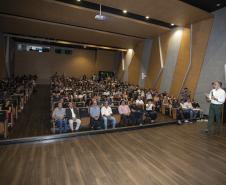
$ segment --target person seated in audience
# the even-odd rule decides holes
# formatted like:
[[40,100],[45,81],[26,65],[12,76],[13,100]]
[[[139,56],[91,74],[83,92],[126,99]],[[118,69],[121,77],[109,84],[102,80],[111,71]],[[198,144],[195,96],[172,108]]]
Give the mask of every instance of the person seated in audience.
[[151,119],[152,124],[156,119],[157,117],[157,113],[155,111],[155,105],[153,101],[154,100],[148,100],[147,104],[146,105],[146,112],[149,118],[150,116]]
[[[73,131],[78,131],[80,127],[81,123],[81,120],[79,118],[79,114],[78,110],[72,102],[69,102],[68,107],[66,110],[66,116],[65,116],[68,120],[69,125],[70,129],[73,133]],[[74,128],[74,124],[76,125]]]
[[112,110],[110,106],[108,105],[108,101],[105,101],[104,104],[105,105],[101,108],[101,112],[102,118],[103,116],[105,131],[108,127],[108,120],[110,121],[113,128],[117,127],[116,126],[116,121],[114,117],[113,116]]
[[154,98],[153,100],[156,107],[156,111],[160,112],[161,104],[160,95],[156,94],[155,93]]
[[164,108],[169,110],[169,114],[171,117],[171,113],[172,105],[169,97],[165,96],[163,97],[162,106],[164,106],[166,107]]
[[203,111],[200,107],[199,103],[197,102],[193,99],[192,103],[193,111],[194,111],[196,115],[196,119],[198,114],[199,115],[199,119],[203,119]]
[[136,104],[138,106],[144,107],[144,103],[143,100],[142,100],[140,95],[137,97]]
[[143,121],[143,112],[144,114],[143,104],[137,104],[137,102],[135,99],[131,105],[130,103],[131,115],[131,122],[135,124],[139,124],[142,125]]
[[152,98],[152,94],[150,90],[148,90],[146,94],[146,100],[151,100]]
[[89,111],[90,115],[90,124],[92,129],[98,129],[99,127],[103,127],[103,123],[102,125],[103,120],[100,114],[100,107],[98,105],[96,100],[95,99],[90,107]]
[[192,105],[190,101],[191,100],[185,100],[185,101],[180,103],[182,110],[183,108],[183,112],[186,116],[187,114],[189,118],[189,122],[186,118],[185,123],[186,123],[190,122],[191,124],[194,117],[194,113]]
[[107,101],[109,106],[112,106],[113,104],[113,102],[110,96],[106,96],[108,97],[104,100]]
[[52,118],[55,123],[59,128],[60,129],[60,133],[64,132],[63,133],[67,132],[68,126],[67,128],[67,124],[65,120],[65,108],[62,107],[62,104],[63,103],[59,102],[57,107],[54,110],[52,114]]
[[121,117],[121,119],[123,123],[124,124],[128,125],[130,122],[130,114],[131,112],[129,107],[125,102],[125,100],[123,100],[120,102],[120,106],[118,107],[118,111]]
[[180,126],[182,123],[183,121],[184,123],[185,118],[184,120],[184,115],[183,110],[181,106],[179,101],[177,100],[179,99],[174,98],[172,101],[172,108],[175,109],[176,109],[176,116],[177,122]]
[[2,109],[2,110],[6,111],[6,116],[8,120],[8,126],[12,127],[12,123],[11,120],[12,122],[11,118],[12,110],[12,105],[11,105],[9,100],[5,100],[7,101],[3,104]]

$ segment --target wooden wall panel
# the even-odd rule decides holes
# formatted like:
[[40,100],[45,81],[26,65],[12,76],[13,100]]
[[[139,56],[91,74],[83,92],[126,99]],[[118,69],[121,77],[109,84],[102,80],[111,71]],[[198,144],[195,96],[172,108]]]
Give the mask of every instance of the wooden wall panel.
[[5,51],[4,44],[4,39],[2,34],[0,32],[0,79],[4,78],[6,74],[5,63],[5,58],[4,54],[5,56],[4,52],[5,54],[4,49]]
[[212,18],[193,24],[193,37],[192,42],[193,40],[192,49],[192,63],[191,68],[185,81],[184,86],[185,87],[189,88],[193,97],[196,90],[196,88],[200,74],[201,70],[202,64],[204,60],[206,49],[208,44],[209,36],[211,32],[213,21],[213,19]]
[[183,29],[183,30],[181,43],[178,55],[177,63],[176,65],[175,72],[174,72],[171,86],[170,91],[169,93],[172,95],[177,97],[180,91],[183,81],[184,78],[189,64],[190,48],[190,29],[187,28]]
[[[153,86],[153,84],[157,77],[161,68],[160,62],[160,58],[159,45],[158,37],[153,38],[152,49],[149,64],[146,81],[145,82],[145,88],[154,88],[159,89],[160,87],[161,79],[161,75],[157,82],[155,86]],[[171,34],[171,32],[168,32],[160,36],[161,40],[162,51],[163,59],[163,63],[165,63],[165,59],[167,54],[168,45]]]
[[134,50],[134,55],[130,64],[128,68],[128,83],[135,85],[138,85],[140,72],[140,62],[142,57],[144,45],[144,42],[141,42],[137,44]]
[[53,51],[46,53],[28,52],[16,51],[15,58],[15,75],[30,74],[37,74],[42,82],[47,82],[50,76],[57,72],[61,74],[69,75],[70,76],[79,77],[85,74],[88,76],[90,76],[95,73],[96,73],[100,70],[114,71],[115,67],[113,66],[118,63],[115,60],[115,56],[117,52],[105,51],[98,52],[96,57],[96,51],[92,50],[80,49],[74,49],[72,55],[57,54]]

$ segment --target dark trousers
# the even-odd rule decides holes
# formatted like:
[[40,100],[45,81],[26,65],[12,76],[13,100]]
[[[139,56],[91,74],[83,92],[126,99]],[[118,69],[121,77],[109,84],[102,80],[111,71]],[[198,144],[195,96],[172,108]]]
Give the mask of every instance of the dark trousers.
[[150,116],[151,120],[156,120],[157,116],[157,113],[154,111],[146,111],[149,118]]
[[130,116],[121,114],[121,118],[122,124],[126,124],[127,126],[130,122]]
[[136,112],[132,112],[131,115],[131,120],[133,124],[139,124],[143,122],[143,112],[139,111],[134,111]]
[[214,118],[216,118],[216,128],[215,132],[219,134],[220,133],[221,123],[221,119],[222,105],[212,104],[211,102],[209,110],[208,127],[209,134],[210,133],[212,133],[212,127],[214,122]]
[[94,130],[101,128],[103,129],[104,127],[103,120],[100,116],[98,120],[96,120],[92,118],[90,118],[90,124],[91,128],[96,129]]
[[178,109],[177,110],[177,120],[181,120],[184,121],[184,114],[182,109],[180,108]]
[[66,133],[68,129],[68,126],[65,120],[56,120],[56,126],[60,128],[59,129],[60,133],[63,133],[61,132]]

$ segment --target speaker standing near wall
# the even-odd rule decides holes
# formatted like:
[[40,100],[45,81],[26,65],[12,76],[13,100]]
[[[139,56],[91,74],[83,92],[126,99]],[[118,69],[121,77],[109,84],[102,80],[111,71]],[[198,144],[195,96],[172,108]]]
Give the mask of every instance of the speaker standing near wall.
[[[221,118],[222,108],[225,101],[226,95],[225,91],[220,87],[222,87],[222,83],[219,81],[217,81],[212,83],[213,88],[208,95],[208,93],[205,94],[205,95],[208,101],[209,100],[211,103],[209,109],[209,113],[208,124],[206,132],[209,134],[220,134],[221,120]],[[216,118],[216,129],[212,129],[214,121],[214,118]]]

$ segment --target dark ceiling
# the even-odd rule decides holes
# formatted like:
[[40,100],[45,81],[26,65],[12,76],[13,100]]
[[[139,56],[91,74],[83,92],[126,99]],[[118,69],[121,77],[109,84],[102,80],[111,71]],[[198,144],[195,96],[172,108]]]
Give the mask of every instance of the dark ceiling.
[[[129,12],[128,12],[125,14],[119,9],[107,6],[102,5],[102,11],[105,12],[113,14],[120,16],[122,16],[137,20],[152,24],[153,24],[164,27],[169,28],[173,28],[177,26],[175,25],[171,25],[171,23],[169,23],[159,20],[150,18],[148,19],[144,18],[146,17],[135,13]],[[86,8],[92,9],[95,10],[99,10],[99,8],[100,8],[98,3],[95,3],[84,0],[77,2],[79,1],[71,0],[55,0],[57,1],[73,5],[80,6]]]
[[180,0],[186,3],[201,9],[206,11],[208,12],[212,12],[222,8],[226,6],[226,0]]

